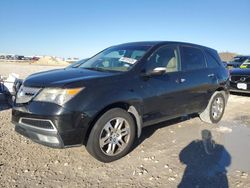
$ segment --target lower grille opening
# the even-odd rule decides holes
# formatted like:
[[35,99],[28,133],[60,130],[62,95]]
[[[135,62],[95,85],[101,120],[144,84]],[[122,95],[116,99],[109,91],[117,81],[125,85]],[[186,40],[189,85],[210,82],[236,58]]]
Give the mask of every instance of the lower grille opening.
[[20,122],[23,124],[34,127],[34,128],[38,128],[45,129],[53,130],[55,129],[50,120],[45,120],[33,119],[25,118],[21,118]]

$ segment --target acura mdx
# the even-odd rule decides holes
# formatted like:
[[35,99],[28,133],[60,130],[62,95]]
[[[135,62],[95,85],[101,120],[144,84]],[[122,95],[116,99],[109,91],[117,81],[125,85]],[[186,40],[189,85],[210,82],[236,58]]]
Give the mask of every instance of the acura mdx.
[[129,43],[113,46],[102,51],[96,55],[75,66],[33,74],[25,79],[17,94],[15,103],[12,112],[12,121],[15,125],[16,132],[41,144],[52,147],[61,148],[79,145],[85,145],[89,153],[97,159],[103,162],[109,162],[119,159],[129,152],[135,139],[140,136],[144,127],[188,114],[198,114],[201,120],[210,123],[216,123],[220,121],[223,115],[229,94],[229,75],[215,50],[204,46],[179,42],[141,42]]

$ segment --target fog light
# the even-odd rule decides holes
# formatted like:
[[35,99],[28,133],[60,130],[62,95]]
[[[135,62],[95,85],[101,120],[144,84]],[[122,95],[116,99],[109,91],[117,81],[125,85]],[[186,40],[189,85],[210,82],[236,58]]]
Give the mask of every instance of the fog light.
[[39,140],[44,142],[56,144],[59,144],[59,142],[58,138],[53,136],[49,136],[38,134],[37,135]]

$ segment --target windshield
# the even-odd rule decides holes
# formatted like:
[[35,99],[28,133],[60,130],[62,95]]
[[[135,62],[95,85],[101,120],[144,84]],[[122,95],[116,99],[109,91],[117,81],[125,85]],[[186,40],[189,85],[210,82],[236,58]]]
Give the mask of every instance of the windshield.
[[86,61],[89,59],[83,59],[81,60],[80,60],[71,64],[65,68],[77,68]]
[[242,63],[248,58],[246,57],[234,57],[232,60],[232,62],[242,62]]
[[134,66],[137,61],[143,57],[146,52],[150,47],[151,46],[117,46],[106,49],[93,57],[89,59],[81,65],[78,67],[88,69],[100,71],[116,71],[123,72],[128,71]]

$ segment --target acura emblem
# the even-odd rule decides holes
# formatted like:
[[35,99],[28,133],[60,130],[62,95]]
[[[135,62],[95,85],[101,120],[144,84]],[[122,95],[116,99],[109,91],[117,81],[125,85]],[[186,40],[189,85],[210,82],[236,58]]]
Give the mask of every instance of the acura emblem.
[[247,79],[245,77],[241,77],[240,80],[241,81],[243,82]]

